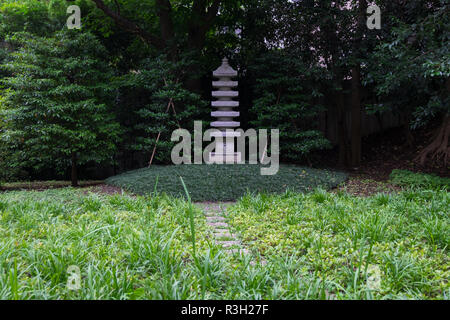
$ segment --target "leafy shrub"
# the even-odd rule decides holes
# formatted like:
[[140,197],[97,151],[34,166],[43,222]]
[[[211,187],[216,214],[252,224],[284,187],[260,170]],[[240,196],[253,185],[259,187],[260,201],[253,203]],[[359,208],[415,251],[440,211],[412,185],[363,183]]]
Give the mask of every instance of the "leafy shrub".
[[397,170],[393,170],[390,176],[390,179],[392,183],[400,186],[407,187],[419,188],[436,190],[437,189],[441,189],[450,190],[450,178],[445,178],[433,175],[420,173],[415,173],[405,170],[399,170],[395,169]]
[[312,67],[300,59],[297,52],[269,51],[257,59],[251,69],[256,79],[255,92],[256,99],[251,111],[255,119],[250,123],[257,128],[280,129],[280,153],[284,160],[295,161],[308,159],[313,151],[330,148],[330,143],[318,129],[317,121],[319,113],[325,108],[317,102],[321,95],[316,81],[319,77],[320,70]]
[[[98,163],[110,161],[120,138],[120,127],[111,111],[111,98],[113,90],[109,83],[113,72],[107,63],[107,52],[95,36],[89,33],[62,31],[51,37],[44,38],[25,33],[19,33],[10,39],[20,48],[11,55],[12,60],[1,67],[10,72],[10,77],[2,78],[1,83],[10,89],[5,96],[5,106],[0,109],[0,118],[6,122],[0,132],[0,140],[14,153],[17,167],[31,167],[37,170],[55,166],[62,174],[71,164],[73,168],[92,161]],[[72,169],[74,182],[77,180],[76,172]]]
[[[171,152],[176,142],[171,141],[172,132],[181,127],[189,130],[193,129],[194,120],[201,120],[206,114],[209,118],[207,103],[198,95],[187,90],[183,87],[183,83],[190,75],[186,74],[192,61],[189,55],[178,63],[171,62],[163,55],[143,60],[138,67],[138,71],[129,72],[118,79],[120,106],[117,111],[119,120],[125,129],[124,142],[124,149],[129,152],[145,155],[145,161],[149,160],[158,136],[160,137],[154,159],[154,163],[171,163]],[[168,108],[168,104],[172,99],[174,108]]]

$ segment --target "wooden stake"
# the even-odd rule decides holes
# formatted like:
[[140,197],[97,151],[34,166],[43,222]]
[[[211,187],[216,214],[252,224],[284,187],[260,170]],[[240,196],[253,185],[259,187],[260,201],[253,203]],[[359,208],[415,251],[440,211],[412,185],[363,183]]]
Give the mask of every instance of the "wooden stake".
[[267,152],[268,143],[266,141],[266,143],[263,153],[261,160],[261,163],[262,165],[265,158],[265,156]]
[[[158,134],[152,154],[151,158],[149,162],[149,167],[151,166],[154,158],[157,146],[158,143],[161,135],[161,130]],[[166,109],[166,113],[168,113],[171,105],[173,105],[173,100],[172,97],[169,101],[169,102]]]
[[[180,124],[177,118],[177,115],[173,101],[173,98],[170,98],[169,102],[166,109],[166,113],[168,113],[171,107],[174,113],[175,119],[178,125],[178,128],[182,129],[181,128]],[[152,154],[151,158],[149,162],[149,167],[151,166],[154,158],[157,146],[158,143],[162,132],[160,131],[158,134]],[[163,79],[165,86],[167,86],[167,82],[165,77],[163,77]],[[177,84],[178,82],[178,78],[175,83]]]

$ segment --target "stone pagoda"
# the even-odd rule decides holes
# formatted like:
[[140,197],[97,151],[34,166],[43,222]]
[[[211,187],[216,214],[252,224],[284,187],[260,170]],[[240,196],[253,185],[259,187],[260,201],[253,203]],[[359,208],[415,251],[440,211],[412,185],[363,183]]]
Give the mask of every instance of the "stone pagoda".
[[224,58],[220,67],[213,72],[213,76],[219,80],[212,82],[214,90],[211,97],[218,99],[212,102],[212,107],[218,109],[210,114],[218,120],[213,122],[212,121],[211,126],[220,131],[211,134],[212,137],[222,137],[222,141],[216,138],[216,146],[215,151],[210,154],[209,163],[221,163],[232,164],[241,162],[241,153],[235,151],[235,139],[241,135],[233,129],[241,127],[239,122],[233,120],[241,114],[233,109],[239,107],[239,102],[234,100],[239,97],[239,92],[232,89],[238,87],[238,81],[232,81],[233,78],[237,77],[237,71],[232,68],[228,63],[228,59]]

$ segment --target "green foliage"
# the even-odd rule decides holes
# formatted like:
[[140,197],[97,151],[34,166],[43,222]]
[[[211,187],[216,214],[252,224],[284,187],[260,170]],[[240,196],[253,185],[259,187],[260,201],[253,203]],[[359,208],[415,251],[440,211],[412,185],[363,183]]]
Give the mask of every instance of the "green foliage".
[[432,5],[419,2],[412,2],[408,4],[408,9],[402,15],[389,17],[391,27],[368,61],[369,65],[369,73],[365,84],[374,84],[378,98],[378,104],[370,109],[381,112],[389,110],[406,115],[406,119],[410,120],[412,127],[416,128],[424,125],[437,116],[450,112],[450,98],[445,84],[450,75],[450,53],[448,43],[450,39],[450,24],[448,12],[449,6],[444,0],[437,4],[435,0]]
[[[359,18],[358,0],[345,4],[331,0],[315,1],[283,1],[273,0],[221,1],[220,13],[214,20],[207,19],[192,1],[172,1],[170,20],[160,18],[155,1],[123,0],[105,2],[112,10],[138,25],[153,37],[166,41],[156,45],[119,25],[97,8],[92,0],[77,0],[69,3],[80,5],[82,12],[82,33],[93,33],[105,48],[108,56],[102,57],[103,65],[114,69],[118,91],[112,90],[97,98],[96,105],[108,105],[108,114],[115,117],[124,130],[115,158],[120,165],[119,170],[144,166],[148,162],[159,132],[161,132],[155,162],[168,164],[171,147],[170,133],[179,126],[191,130],[193,120],[211,120],[208,107],[202,99],[210,99],[210,72],[225,53],[239,70],[243,127],[279,128],[281,132],[281,156],[288,161],[309,160],[314,152],[331,146],[317,127],[319,115],[326,106],[329,116],[338,117],[339,129],[344,129],[345,104],[340,104],[351,92],[345,90],[350,71],[356,64],[360,65],[364,88],[363,101],[367,111],[378,114],[393,111],[417,127],[449,111],[449,97],[445,84],[450,73],[448,44],[449,38],[448,4],[445,0],[407,1],[376,1],[382,8],[382,30],[364,29],[360,38],[354,28]],[[5,64],[13,51],[36,46],[4,40],[18,31],[53,39],[55,32],[65,27],[68,2],[64,0],[0,0],[0,64]],[[21,159],[38,157],[20,152],[12,153],[4,145],[0,145],[0,172],[13,176],[26,165]],[[4,82],[0,91],[0,110],[4,109],[7,90],[14,86]],[[43,148],[42,153],[50,171],[55,165],[52,156]],[[175,99],[176,117],[171,110],[165,113],[170,98]],[[11,76],[12,68],[0,70],[0,78]],[[192,78],[202,78],[201,88],[192,86]],[[0,120],[1,136],[5,136],[5,118]],[[42,90],[47,90],[49,83],[41,83]],[[163,22],[174,28],[163,29]],[[112,148],[100,148],[110,154]],[[212,1],[198,1],[205,4],[210,5]],[[38,177],[43,171],[34,171]],[[35,62],[29,59],[30,68]],[[193,87],[199,90],[192,94]],[[61,169],[66,164],[57,164]],[[11,141],[18,138],[10,136]]]
[[139,194],[151,194],[158,179],[157,191],[176,196],[184,196],[185,192],[178,177],[182,176],[193,201],[217,201],[234,200],[244,195],[249,189],[253,192],[269,192],[280,193],[288,189],[299,191],[308,191],[320,186],[324,188],[332,188],[343,182],[348,177],[343,173],[292,166],[282,165],[278,173],[273,176],[262,176],[260,172],[261,166],[257,165],[183,165],[179,166],[152,166],[148,168],[132,171],[107,179],[105,183],[120,187],[131,192]]
[[[146,154],[149,159],[159,133],[161,133],[154,162],[171,163],[170,154],[175,143],[171,141],[172,132],[180,127],[192,130],[194,120],[200,120],[207,112],[207,105],[198,94],[193,93],[183,87],[184,82],[191,76],[186,73],[193,60],[188,56],[175,63],[168,60],[164,55],[153,58],[146,59],[133,71],[121,77],[118,81],[120,89],[120,99],[121,109],[119,113],[119,118],[127,122],[123,123],[127,131],[125,136],[126,142],[125,149]],[[175,107],[176,115],[171,107],[167,110],[171,98]]]
[[[60,188],[70,187],[71,183],[70,181],[54,181],[49,180],[45,181],[33,181],[9,182],[5,183],[1,186],[1,190],[7,191],[18,190],[40,190]],[[103,184],[103,181],[79,181],[79,187],[86,187]]]
[[313,151],[328,148],[330,143],[317,128],[317,116],[323,109],[318,100],[322,95],[317,81],[322,71],[303,62],[297,52],[283,52],[279,50],[274,50],[266,53],[256,60],[251,69],[256,80],[255,89],[255,100],[254,105],[251,109],[255,119],[251,123],[258,128],[271,128],[280,130],[280,155],[286,160],[296,161],[309,156]]
[[[191,257],[191,245],[189,219],[186,215],[187,203],[165,197],[135,199],[127,196],[100,197],[94,194],[85,195],[80,191],[66,189],[54,191],[0,194],[0,228],[2,236],[0,242],[0,299],[7,299],[100,299],[185,299],[195,296],[189,291],[191,281],[195,282]],[[208,248],[206,220],[195,207],[193,212],[197,231],[196,242],[199,251],[203,257]],[[72,265],[78,266],[82,273],[81,289],[77,291],[68,290],[66,286],[68,278],[67,268]],[[188,273],[185,269],[186,262],[190,269]],[[11,277],[10,270],[14,270],[14,277]]]
[[448,252],[450,241],[450,221],[448,213],[450,198],[447,191],[430,191],[406,192],[390,196],[354,197],[344,193],[338,195],[319,191],[308,194],[287,193],[283,195],[268,195],[246,196],[234,207],[230,209],[229,223],[233,231],[241,235],[244,244],[256,254],[261,254],[269,261],[284,254],[288,255],[298,262],[297,277],[300,278],[309,273],[326,284],[328,293],[337,299],[444,299],[449,293],[448,279],[449,275]]
[[4,1],[0,1],[0,39],[12,33],[26,31],[35,34],[45,35],[55,30],[55,20],[49,19],[48,8],[48,3],[41,1],[32,0],[16,1]]
[[[201,211],[187,202],[161,195],[149,197],[131,197],[127,195],[101,196],[70,189],[40,192],[12,192],[0,194],[0,299],[276,299],[443,299],[449,295],[448,274],[449,219],[446,213],[450,200],[447,192],[406,192],[390,198],[382,207],[375,198],[363,198],[323,193],[297,194],[245,196],[235,207],[229,208],[229,222],[240,234],[252,253],[246,256],[230,255],[211,242],[211,232]],[[81,289],[73,292],[67,288],[68,268],[72,265],[79,266],[81,273]],[[192,236],[187,211],[191,210],[194,216],[197,260],[192,257]],[[250,262],[258,259],[264,253],[265,264]]]
[[433,175],[420,173],[415,173],[405,170],[399,170],[395,169],[397,170],[393,170],[390,176],[390,179],[393,184],[398,185],[404,187],[408,187],[425,189],[436,190],[450,190],[450,178],[445,178]]
[[63,172],[68,166],[74,154],[79,165],[93,160],[98,163],[105,160],[110,161],[119,137],[120,129],[111,112],[109,100],[113,93],[113,89],[109,83],[112,74],[106,61],[106,51],[91,33],[65,32],[57,33],[53,38],[42,38],[28,34],[18,34],[10,40],[21,48],[12,54],[12,61],[3,66],[12,75],[1,82],[10,89],[5,95],[5,105],[1,111],[0,118],[6,121],[1,135],[2,141],[17,155],[17,162],[13,166],[39,168],[53,166]]

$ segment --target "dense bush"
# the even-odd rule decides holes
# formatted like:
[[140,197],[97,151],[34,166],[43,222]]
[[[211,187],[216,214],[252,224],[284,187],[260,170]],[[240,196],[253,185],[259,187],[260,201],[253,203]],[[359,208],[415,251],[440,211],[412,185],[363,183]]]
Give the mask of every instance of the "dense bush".
[[[117,112],[118,118],[124,129],[124,141],[122,148],[124,153],[131,152],[145,157],[145,164],[141,161],[139,168],[148,163],[157,139],[160,134],[154,159],[154,163],[171,163],[171,151],[175,143],[171,141],[172,132],[180,127],[192,131],[194,120],[200,120],[209,114],[206,102],[202,100],[200,96],[184,88],[183,84],[190,75],[186,73],[192,61],[188,56],[177,63],[171,62],[163,55],[144,59],[135,70],[120,77],[118,81],[119,89]],[[167,106],[172,99],[173,108]]]
[[12,41],[21,48],[12,55],[12,59],[3,66],[12,75],[0,81],[11,89],[5,92],[5,105],[0,111],[0,116],[5,122],[0,139],[16,154],[19,167],[33,167],[38,170],[42,168],[53,167],[62,172],[72,165],[72,182],[77,184],[77,166],[92,161],[98,163],[105,161],[111,162],[113,153],[119,140],[120,127],[111,111],[111,98],[113,90],[108,82],[111,78],[112,74],[107,62],[107,52],[95,37],[89,33],[63,31],[50,38],[44,38],[22,33],[15,36]]
[[250,122],[257,128],[280,129],[280,155],[284,160],[293,161],[305,160],[314,151],[330,147],[330,143],[318,129],[317,121],[319,113],[325,109],[319,104],[318,99],[322,95],[319,90],[318,79],[320,74],[320,70],[307,64],[301,60],[301,55],[297,52],[282,52],[277,49],[263,54],[252,65],[253,76],[256,80],[255,89],[256,98],[251,111],[254,119]]

